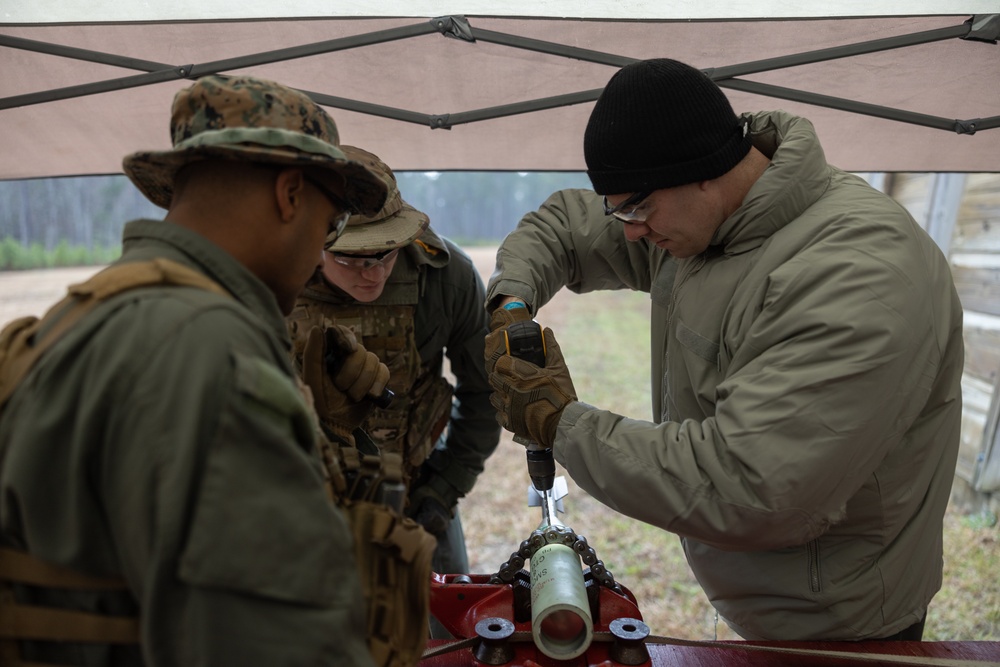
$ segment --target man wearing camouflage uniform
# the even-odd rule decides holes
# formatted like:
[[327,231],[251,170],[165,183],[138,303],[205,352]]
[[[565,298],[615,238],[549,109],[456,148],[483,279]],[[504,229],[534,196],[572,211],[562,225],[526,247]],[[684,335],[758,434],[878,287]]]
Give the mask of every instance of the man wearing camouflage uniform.
[[[326,468],[319,459],[316,421],[307,389],[296,379],[284,320],[301,288],[318,268],[324,243],[343,229],[349,211],[377,212],[385,200],[385,185],[360,164],[344,157],[334,121],[306,96],[275,83],[249,77],[205,77],[175,96],[171,150],[135,153],[124,160],[125,173],[150,200],[168,210],[164,221],[140,220],[126,224],[122,259],[87,283],[72,289],[66,310],[72,315],[89,295],[97,303],[55,341],[20,380],[8,381],[10,364],[0,363],[0,588],[0,663],[109,665],[318,665],[371,667],[376,661],[366,642],[365,610],[348,513],[331,503],[327,488],[342,489],[344,476],[332,459],[339,449],[325,442]],[[348,433],[364,415],[368,398],[381,392],[389,373],[344,330],[312,341],[342,359],[342,373],[314,387],[339,408],[335,421]],[[3,336],[0,362],[44,342],[63,312],[53,309],[33,336]],[[133,285],[138,269],[158,275],[141,288]]]
[[[384,409],[375,409],[364,427],[382,450],[402,453],[409,484],[408,513],[439,539],[433,565],[438,573],[467,573],[469,565],[456,503],[470,491],[487,458],[497,446],[500,430],[489,400],[490,390],[481,360],[489,321],[483,308],[485,288],[469,257],[450,241],[430,230],[428,217],[401,199],[393,172],[375,155],[351,146],[342,147],[347,155],[379,175],[388,186],[389,196],[383,210],[372,216],[353,215],[337,244],[325,252],[323,270],[301,295],[288,322],[297,351],[302,349],[303,333],[316,325],[342,324],[354,331],[368,350],[375,352],[390,369],[389,387],[396,393],[392,404]],[[454,389],[443,376],[443,360],[446,355],[455,379]],[[319,406],[320,419],[327,417]]]

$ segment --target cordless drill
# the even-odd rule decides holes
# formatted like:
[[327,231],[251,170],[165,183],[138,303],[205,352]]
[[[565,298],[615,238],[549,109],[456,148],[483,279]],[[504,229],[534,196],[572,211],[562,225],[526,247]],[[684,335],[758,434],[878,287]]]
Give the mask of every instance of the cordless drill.
[[[545,367],[545,358],[546,348],[541,326],[533,320],[513,322],[504,329],[506,349],[508,354],[541,367]],[[529,475],[536,490],[540,492],[552,491],[555,477],[555,467],[553,453],[551,447],[545,447],[530,439],[514,436],[515,441],[526,446],[527,465]]]
[[[593,621],[578,553],[567,544],[549,543],[546,538],[546,544],[533,553],[530,560],[531,588],[532,638],[541,652],[551,658],[561,661],[575,658],[585,653],[593,638]],[[551,448],[515,435],[515,440],[526,446],[527,466],[532,483],[541,500],[542,518],[538,531],[547,531],[564,527],[557,517],[554,456]],[[512,323],[505,330],[505,343],[508,354],[544,368],[546,348],[543,332],[539,324],[532,320]]]

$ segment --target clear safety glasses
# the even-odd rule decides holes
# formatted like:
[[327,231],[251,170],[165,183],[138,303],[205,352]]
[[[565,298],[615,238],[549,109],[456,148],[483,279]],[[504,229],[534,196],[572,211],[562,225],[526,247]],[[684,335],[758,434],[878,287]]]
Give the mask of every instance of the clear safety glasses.
[[605,215],[611,215],[627,223],[638,223],[645,222],[652,208],[642,203],[653,193],[650,191],[635,193],[616,206],[610,206],[606,197],[603,200],[604,211]]
[[394,258],[399,253],[399,248],[396,248],[378,253],[365,255],[359,254],[352,254],[332,252],[333,260],[340,265],[359,271],[370,269],[377,266],[383,266]]

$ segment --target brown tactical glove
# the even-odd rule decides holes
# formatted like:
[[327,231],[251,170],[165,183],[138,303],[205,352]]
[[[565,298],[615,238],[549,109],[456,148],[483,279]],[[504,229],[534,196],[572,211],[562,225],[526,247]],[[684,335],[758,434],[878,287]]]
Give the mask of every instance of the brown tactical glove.
[[526,307],[509,308],[501,307],[494,310],[490,322],[490,332],[485,338],[484,361],[487,374],[492,374],[496,363],[499,358],[508,354],[503,329],[514,322],[532,319],[531,314]]
[[577,399],[574,386],[560,348],[549,328],[543,330],[546,343],[545,367],[541,368],[529,362],[508,355],[500,356],[488,380],[495,391],[491,396],[491,403],[497,411],[497,419],[502,426],[516,435],[533,440],[545,447],[552,447],[561,414],[568,403]]
[[[303,380],[313,393],[315,407],[321,422],[337,436],[349,439],[354,430],[367,418],[373,407],[372,399],[380,395],[388,383],[389,371],[374,353],[369,352],[359,343],[351,330],[341,325],[336,325],[324,330],[317,326],[309,330],[303,353]],[[333,363],[327,364],[328,357],[332,358]]]

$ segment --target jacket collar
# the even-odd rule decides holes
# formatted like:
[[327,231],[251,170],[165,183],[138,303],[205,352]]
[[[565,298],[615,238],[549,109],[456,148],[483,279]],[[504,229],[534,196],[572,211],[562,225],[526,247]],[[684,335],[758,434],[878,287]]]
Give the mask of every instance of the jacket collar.
[[426,265],[435,268],[440,268],[446,265],[450,258],[450,253],[443,239],[432,230],[429,226],[420,236],[405,248],[405,253],[411,258],[414,265],[419,268]]
[[753,145],[771,160],[771,164],[751,188],[740,207],[718,228],[711,245],[721,245],[725,254],[738,254],[757,248],[768,238],[799,216],[825,193],[830,177],[830,168],[826,161],[824,152],[811,122],[806,119],[780,111],[743,114],[748,119]]

